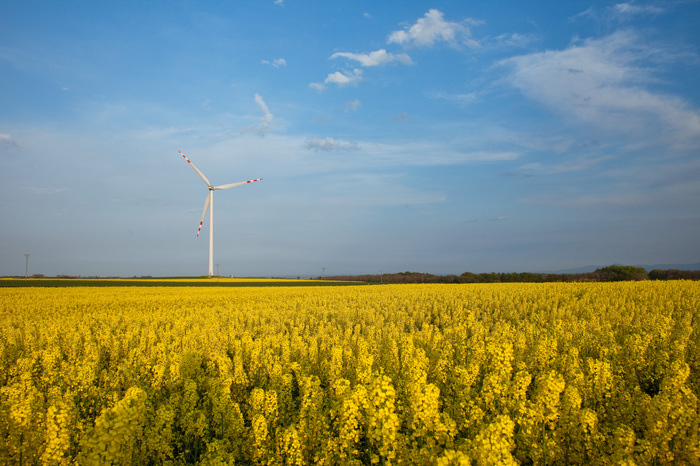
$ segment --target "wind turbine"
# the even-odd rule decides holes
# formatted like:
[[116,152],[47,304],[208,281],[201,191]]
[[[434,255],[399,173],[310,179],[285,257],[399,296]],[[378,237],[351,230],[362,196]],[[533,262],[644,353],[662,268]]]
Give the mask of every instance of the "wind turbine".
[[207,185],[209,190],[205,203],[203,213],[197,233],[197,237],[199,236],[208,207],[209,209],[209,268],[208,275],[211,279],[213,275],[213,194],[214,190],[220,190],[225,189],[262,180],[262,178],[228,184],[217,186],[213,186],[204,174],[180,151],[179,152],[198,174]]

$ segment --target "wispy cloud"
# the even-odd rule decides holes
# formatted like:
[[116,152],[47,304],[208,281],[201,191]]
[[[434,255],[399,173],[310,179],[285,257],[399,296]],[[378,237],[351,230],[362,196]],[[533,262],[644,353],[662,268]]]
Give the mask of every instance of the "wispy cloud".
[[344,109],[346,112],[349,111],[357,111],[362,105],[361,101],[357,99],[351,101],[349,101],[344,104]]
[[408,65],[413,64],[412,58],[404,53],[396,54],[388,53],[384,48],[367,54],[363,54],[344,52],[335,53],[329,58],[333,59],[341,57],[359,62],[361,65],[366,67],[383,65],[396,62]]
[[434,45],[437,42],[445,42],[454,48],[463,45],[474,48],[479,46],[479,43],[471,37],[471,31],[469,26],[481,24],[481,20],[467,19],[460,23],[456,22],[445,21],[443,13],[436,9],[430,9],[423,18],[419,18],[415,24],[402,30],[392,32],[388,37],[387,42],[422,47]]
[[266,60],[262,60],[261,63],[270,65],[276,68],[282,67],[287,65],[286,60],[283,58],[276,58],[271,61]]
[[477,100],[477,95],[475,92],[467,93],[450,93],[442,91],[434,91],[427,94],[430,98],[445,100],[456,103],[460,105],[466,105],[472,103]]
[[651,5],[640,5],[628,3],[620,3],[612,6],[613,12],[617,15],[621,16],[640,15],[656,15],[664,13],[666,11],[664,9],[657,6]]
[[502,46],[520,48],[525,48],[531,45],[531,44],[538,39],[535,36],[516,33],[508,33],[506,34],[501,34],[495,38],[495,44],[498,46]]
[[244,133],[255,133],[263,135],[271,131],[271,128],[274,121],[274,115],[270,111],[267,105],[259,94],[256,93],[254,97],[256,103],[262,112],[264,114],[260,118],[259,123],[253,126],[245,128],[240,132]]
[[586,18],[597,19],[597,14],[593,7],[592,6],[587,9],[574,15],[569,17],[569,21],[574,21],[580,18]]
[[363,152],[371,158],[374,164],[382,163],[390,166],[394,165],[431,166],[452,165],[489,162],[506,162],[518,159],[521,154],[515,151],[501,150],[464,150],[434,142],[418,142],[414,141],[409,144],[391,144],[363,142]]
[[358,69],[354,69],[352,73],[348,72],[336,72],[328,75],[324,82],[327,84],[332,83],[342,87],[342,86],[351,85],[355,86],[361,81],[363,80],[362,75],[362,70]]
[[261,123],[265,125],[265,127],[269,127],[269,124],[271,124],[274,117],[270,111],[268,107],[261,96],[256,93],[254,97],[255,101],[263,113],[263,117],[262,118]]
[[550,165],[538,162],[529,163],[519,167],[516,175],[524,176],[545,175],[556,175],[564,173],[570,173],[593,169],[598,167],[603,163],[612,159],[612,156],[600,156],[596,157],[584,156],[572,160],[568,160],[561,163]]
[[670,144],[677,148],[687,148],[695,146],[700,142],[700,113],[680,98],[652,91],[646,87],[652,80],[652,69],[638,65],[656,54],[652,48],[644,45],[637,35],[630,31],[616,33],[600,39],[590,39],[561,51],[548,51],[514,57],[500,62],[513,68],[509,81],[530,98],[540,102],[578,123],[583,123],[605,133],[632,136],[635,143],[643,144],[658,143]]
[[597,22],[606,23],[610,22],[611,20],[623,22],[631,20],[636,16],[656,16],[667,12],[665,9],[655,5],[647,5],[626,2],[619,3],[609,7],[603,8],[590,7],[584,11],[570,17],[569,20],[574,21],[580,19],[589,19]]
[[357,143],[353,141],[340,141],[330,137],[324,139],[318,138],[312,138],[307,140],[304,147],[310,150],[331,152],[338,151],[355,151],[360,149]]
[[[564,172],[591,169],[595,168],[596,177],[588,178],[589,183],[585,186],[572,183],[565,186],[559,185],[553,190],[546,190],[529,197],[521,199],[522,203],[590,210],[611,210],[632,208],[646,210],[660,208],[677,209],[682,206],[696,207],[700,191],[700,160],[683,158],[677,158],[672,161],[655,162],[648,159],[642,164],[630,164],[622,167],[612,164],[606,167],[602,166],[604,162],[616,157],[584,157],[578,160],[550,167],[540,166],[533,166],[539,173],[555,175],[559,179]],[[591,190],[591,184],[596,183],[596,179],[606,181]]]

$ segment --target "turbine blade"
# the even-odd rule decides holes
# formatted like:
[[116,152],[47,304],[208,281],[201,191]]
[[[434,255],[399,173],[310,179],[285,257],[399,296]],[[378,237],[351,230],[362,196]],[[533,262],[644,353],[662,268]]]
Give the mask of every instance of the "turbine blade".
[[203,223],[204,218],[205,218],[210,201],[210,195],[208,194],[206,198],[202,216],[198,229],[197,233],[197,237],[199,236]]
[[241,182],[228,184],[215,187],[212,189],[218,190],[222,189],[226,189],[237,186],[250,183],[256,182],[262,180],[262,178],[258,179],[255,179]]
[[206,177],[181,151],[178,151],[199,175],[210,188],[212,187],[211,183],[209,181]]

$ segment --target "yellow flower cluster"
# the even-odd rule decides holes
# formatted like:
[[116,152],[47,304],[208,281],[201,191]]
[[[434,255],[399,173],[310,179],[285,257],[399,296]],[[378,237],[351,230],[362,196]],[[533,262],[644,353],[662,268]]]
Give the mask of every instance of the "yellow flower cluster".
[[327,465],[398,464],[700,464],[700,283],[686,281],[648,282],[454,285],[188,287],[0,288],[0,464],[203,464]]

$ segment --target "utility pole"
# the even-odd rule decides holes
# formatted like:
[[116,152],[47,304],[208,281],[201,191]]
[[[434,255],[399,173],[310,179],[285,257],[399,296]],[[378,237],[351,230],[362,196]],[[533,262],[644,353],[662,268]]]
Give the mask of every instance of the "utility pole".
[[24,254],[26,258],[26,264],[25,275],[25,279],[29,278],[28,277],[28,259],[30,255],[31,254]]
[[219,276],[219,264],[216,264],[217,268],[217,276]]
[[325,267],[322,267],[322,280],[325,276]]

